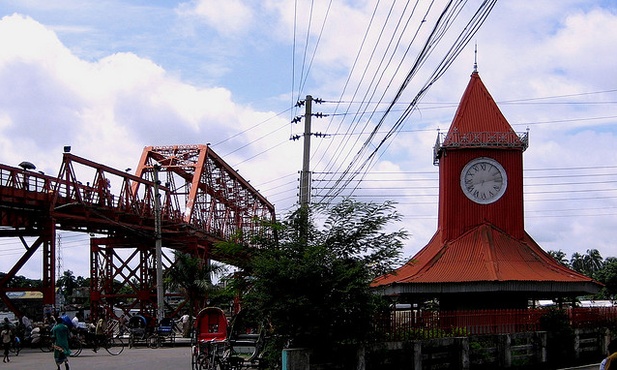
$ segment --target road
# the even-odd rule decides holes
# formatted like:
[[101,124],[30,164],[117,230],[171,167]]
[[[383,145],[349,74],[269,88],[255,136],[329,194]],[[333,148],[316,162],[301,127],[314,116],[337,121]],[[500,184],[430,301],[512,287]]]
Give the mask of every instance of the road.
[[[150,349],[144,346],[129,349],[128,346],[119,356],[111,356],[103,348],[96,353],[89,349],[84,349],[79,357],[71,357],[69,361],[71,370],[114,370],[118,369],[143,370],[173,369],[178,370],[191,368],[191,358],[190,345],[163,347],[155,349]],[[23,349],[18,356],[10,356],[10,363],[3,364],[2,369],[12,369],[45,370],[56,369],[52,353],[44,353],[37,349]],[[60,368],[64,370],[64,365]]]
[[600,364],[598,363],[596,364],[586,365],[577,367],[573,367],[559,370],[598,370]]
[[[71,370],[114,370],[118,369],[143,370],[175,369],[173,370],[191,369],[191,353],[189,343],[180,343],[173,347],[163,347],[152,349],[142,346],[131,348],[126,347],[122,354],[115,356],[111,356],[104,350],[99,350],[96,354],[90,349],[84,349],[79,357],[71,357],[69,361]],[[47,370],[55,368],[53,353],[44,353],[37,349],[23,349],[18,357],[12,356],[9,364],[3,364],[2,369],[10,369]],[[599,369],[599,363],[585,366],[574,367],[560,370],[595,370]]]

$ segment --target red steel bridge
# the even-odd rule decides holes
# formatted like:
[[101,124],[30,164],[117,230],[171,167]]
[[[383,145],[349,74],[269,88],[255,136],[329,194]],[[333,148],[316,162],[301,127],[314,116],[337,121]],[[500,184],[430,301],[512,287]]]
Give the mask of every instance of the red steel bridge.
[[[156,312],[156,241],[159,236],[163,248],[168,251],[176,250],[194,255],[206,261],[212,259],[238,265],[243,263],[238,257],[226,256],[211,247],[215,242],[237,238],[244,233],[260,231],[260,221],[275,219],[275,208],[245,180],[206,145],[180,145],[144,148],[135,175],[81,158],[70,153],[70,148],[66,148],[57,178],[23,168],[0,165],[0,237],[20,238],[24,253],[7,274],[0,279],[0,299],[18,316],[20,312],[7,296],[7,292],[29,290],[43,292],[43,304],[55,305],[56,234],[58,230],[86,233],[90,235],[90,248],[91,308],[100,307],[110,312],[119,302],[133,302],[124,310],[135,309],[150,312]],[[11,287],[11,281],[25,264],[39,250],[42,254],[42,286],[28,289]],[[167,268],[173,264],[173,257],[164,252],[163,265]],[[119,294],[120,287],[131,287],[132,294]],[[155,227],[157,213],[160,218],[160,227]],[[160,200],[157,208],[157,194]]]

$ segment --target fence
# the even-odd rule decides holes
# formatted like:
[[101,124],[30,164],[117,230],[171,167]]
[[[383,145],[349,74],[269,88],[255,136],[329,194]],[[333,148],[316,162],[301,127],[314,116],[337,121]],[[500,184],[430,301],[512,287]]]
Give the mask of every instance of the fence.
[[[375,322],[375,329],[381,339],[394,340],[422,339],[435,338],[447,336],[484,335],[529,332],[542,330],[540,318],[553,309],[541,308],[534,309],[511,309],[489,310],[457,311],[398,310],[382,314]],[[591,308],[569,308],[561,310],[567,314],[570,324],[573,328],[610,327],[617,325],[617,307],[593,307]]]

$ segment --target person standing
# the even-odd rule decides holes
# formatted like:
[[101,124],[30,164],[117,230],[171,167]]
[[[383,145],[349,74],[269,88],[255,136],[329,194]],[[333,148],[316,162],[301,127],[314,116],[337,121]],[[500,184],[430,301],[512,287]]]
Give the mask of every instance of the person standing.
[[189,319],[190,317],[188,313],[186,311],[185,313],[181,318],[182,329],[183,337],[187,338],[188,337],[190,336],[190,332]]
[[56,325],[52,328],[51,333],[54,345],[54,358],[57,366],[57,370],[60,370],[60,365],[64,363],[66,370],[69,370],[69,365],[68,358],[71,352],[69,348],[68,340],[69,338],[69,328],[65,325],[63,319],[57,316],[56,321]]
[[127,325],[127,321],[128,321],[125,314],[122,314],[119,319],[119,332],[120,336],[123,336],[126,330]]
[[13,334],[10,328],[9,323],[7,318],[4,319],[3,329],[1,332],[2,341],[4,350],[4,353],[3,362],[10,362],[9,353]]
[[21,320],[22,323],[26,331],[29,332],[32,330],[32,323],[30,319],[25,315],[24,315]]
[[72,327],[73,329],[77,329],[79,326],[79,319],[77,315],[75,315],[72,319],[71,321],[73,326]]

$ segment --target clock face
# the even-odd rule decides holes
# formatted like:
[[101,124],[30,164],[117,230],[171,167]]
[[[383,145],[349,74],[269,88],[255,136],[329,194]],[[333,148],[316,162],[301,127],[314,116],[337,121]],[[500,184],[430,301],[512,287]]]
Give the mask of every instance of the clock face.
[[466,196],[471,200],[480,204],[489,204],[498,200],[505,192],[507,185],[507,176],[505,170],[498,162],[493,159],[484,157],[480,157],[472,160],[466,164],[461,173],[460,180],[461,189]]

